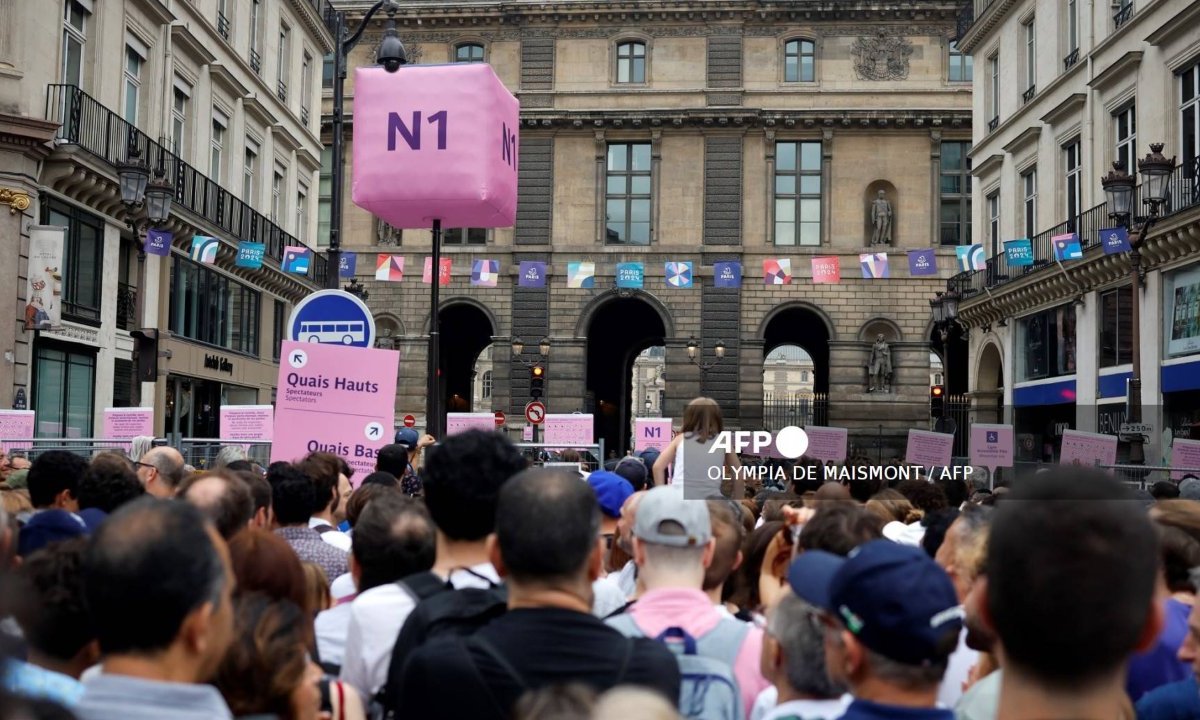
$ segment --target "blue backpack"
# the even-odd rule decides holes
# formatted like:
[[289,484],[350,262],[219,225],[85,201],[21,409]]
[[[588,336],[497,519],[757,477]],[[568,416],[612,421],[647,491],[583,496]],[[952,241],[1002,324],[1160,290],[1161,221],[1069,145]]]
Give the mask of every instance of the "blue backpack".
[[[694,638],[680,627],[669,627],[654,639],[665,645],[675,653],[681,676],[681,685],[678,710],[688,720],[745,720],[745,713],[742,696],[734,673],[735,660],[751,627],[746,623],[723,617],[714,629],[699,638]],[[647,637],[627,613],[611,617],[606,623],[627,637]]]

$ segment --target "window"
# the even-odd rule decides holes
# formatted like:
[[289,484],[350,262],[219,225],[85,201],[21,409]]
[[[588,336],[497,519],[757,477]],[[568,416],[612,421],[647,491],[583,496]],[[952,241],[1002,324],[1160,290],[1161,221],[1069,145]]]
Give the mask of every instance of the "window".
[[171,284],[169,328],[172,333],[196,341],[251,355],[258,354],[258,326],[260,310],[260,296],[258,292],[207,267],[176,255],[171,271]]
[[997,53],[988,58],[988,88],[986,114],[989,119],[989,130],[993,130],[998,123],[1000,102],[999,73],[999,58]]
[[286,334],[286,328],[288,319],[286,305],[283,300],[273,300],[273,329],[272,340],[273,360],[279,363],[281,346]]
[[1181,142],[1180,146],[1183,160],[1183,177],[1193,177],[1195,172],[1193,159],[1200,155],[1200,61],[1180,72],[1181,96]]
[[492,396],[493,384],[493,372],[489,370],[484,372],[482,376],[482,388],[481,395],[483,399],[487,399]]
[[997,256],[1000,251],[1000,195],[998,190],[986,196],[989,221],[989,237],[991,248],[991,256]]
[[328,246],[331,226],[332,162],[332,149],[328,146],[323,146],[321,156],[321,168],[319,176],[318,199],[318,224],[317,247]]
[[821,242],[821,202],[822,180],[821,174],[822,150],[820,141],[780,142],[776,144],[775,198],[775,244],[787,246],[819,246]]
[[233,0],[217,0],[217,29],[222,38],[228,41],[231,36],[231,26],[230,19],[232,16],[232,11],[231,7]]
[[295,235],[301,244],[306,244],[307,238],[307,200],[308,188],[302,185],[298,188],[296,204],[296,222]]
[[1069,52],[1074,52],[1079,48],[1078,19],[1078,0],[1066,0],[1066,18],[1067,48]]
[[324,56],[323,60],[322,77],[322,89],[329,89],[333,87],[334,73],[334,55],[331,53]]
[[210,155],[209,177],[220,185],[223,178],[222,170],[223,164],[223,151],[227,128],[227,119],[215,112],[212,122],[212,129]]
[[278,225],[282,216],[282,191],[286,170],[277,166],[275,169],[272,180],[271,217],[272,222]]
[[950,41],[949,46],[949,61],[948,80],[951,82],[972,82],[973,78],[973,61],[972,56],[961,53],[958,49],[956,41]]
[[1024,26],[1025,44],[1025,70],[1026,102],[1029,100],[1036,88],[1036,67],[1037,63],[1036,48],[1036,30],[1034,18],[1030,18]]
[[1063,147],[1065,170],[1065,193],[1067,220],[1072,231],[1077,230],[1077,221],[1081,211],[1081,152],[1080,143],[1077,139]]
[[86,45],[86,28],[89,12],[83,5],[75,0],[68,0],[65,5],[63,40],[62,83],[83,87],[84,50]]
[[285,25],[281,25],[279,35],[279,41],[277,63],[277,76],[278,80],[277,95],[281,102],[287,102],[288,82],[290,78],[290,29]]
[[80,347],[39,342],[35,360],[35,381],[31,406],[37,408],[37,437],[88,437],[92,435],[94,416],[94,397],[96,356],[94,352],[75,352],[69,349]]
[[803,384],[809,382],[809,371],[803,369],[800,374],[800,380]]
[[248,205],[252,207],[256,204],[255,189],[255,175],[258,151],[258,146],[253,144],[248,144],[245,149],[242,200]]
[[650,224],[652,195],[651,190],[651,145],[647,143],[620,143],[608,145],[607,151],[606,198],[606,243],[614,244],[649,245],[651,229]]
[[475,43],[465,43],[457,46],[455,50],[455,62],[474,63],[480,63],[484,61],[484,48],[481,44]]
[[1126,171],[1132,173],[1136,171],[1136,110],[1135,105],[1131,104],[1114,115],[1115,141],[1115,161],[1123,163]]
[[1036,226],[1037,190],[1036,169],[1031,169],[1021,175],[1022,186],[1024,194],[1024,228],[1025,238],[1032,239],[1036,234]]
[[1018,355],[1017,378],[1022,381],[1068,375],[1076,372],[1076,342],[1074,305],[1068,304],[1019,319],[1017,339]]
[[1133,0],[1120,0],[1113,4],[1114,14],[1114,29],[1119,28],[1127,22],[1132,15],[1133,7]]
[[812,40],[799,39],[789,41],[785,44],[784,59],[784,82],[815,82],[815,46]]
[[617,83],[645,83],[646,44],[642,42],[631,42],[618,43],[617,50]]
[[100,319],[102,299],[104,226],[103,220],[73,206],[51,200],[43,205],[45,224],[68,227],[64,242],[63,272],[62,283],[64,317],[85,322],[98,323]]
[[1132,319],[1132,291],[1130,285],[1100,294],[1100,367],[1109,367],[1131,363],[1133,338]]
[[970,142],[941,142],[940,206],[940,244],[947,246],[969,244],[971,236],[971,183],[970,164],[967,155],[970,148]]
[[486,229],[480,228],[458,228],[444,230],[442,242],[445,244],[455,244],[459,245],[466,244],[486,244],[487,238],[487,233]]
[[312,94],[312,66],[313,58],[306,50],[302,57],[301,96],[301,120],[303,124],[307,126],[309,122]]
[[172,150],[176,157],[185,158],[187,146],[187,124],[190,87],[177,78],[173,90],[172,121]]
[[136,126],[138,118],[140,85],[143,66],[145,62],[144,55],[139,49],[131,45],[126,46],[124,77],[124,119],[129,123]]
[[252,69],[255,73],[259,73],[261,69],[260,40],[261,0],[250,0],[250,20],[249,31],[250,35],[249,48],[249,58]]

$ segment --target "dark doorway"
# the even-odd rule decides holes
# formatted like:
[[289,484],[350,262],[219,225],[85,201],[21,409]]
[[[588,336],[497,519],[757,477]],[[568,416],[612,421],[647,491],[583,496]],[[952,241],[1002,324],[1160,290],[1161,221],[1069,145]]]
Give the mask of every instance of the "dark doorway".
[[786,345],[798,346],[806,353],[811,361],[812,373],[811,391],[820,394],[827,393],[829,388],[829,335],[826,323],[816,311],[802,307],[793,307],[782,310],[774,315],[768,323],[764,331],[764,363],[776,348]]
[[664,345],[666,332],[662,317],[651,305],[637,298],[617,298],[598,308],[592,316],[587,332],[587,402],[584,408],[594,414],[595,439],[604,441],[606,452],[624,455],[629,448],[632,419],[637,410],[631,406],[633,368],[636,357],[646,348]]
[[490,407],[474,408],[476,362],[482,351],[491,344],[494,331],[490,320],[482,310],[472,304],[460,303],[443,307],[440,314],[441,338],[439,353],[443,406],[446,412],[456,412],[489,411]]

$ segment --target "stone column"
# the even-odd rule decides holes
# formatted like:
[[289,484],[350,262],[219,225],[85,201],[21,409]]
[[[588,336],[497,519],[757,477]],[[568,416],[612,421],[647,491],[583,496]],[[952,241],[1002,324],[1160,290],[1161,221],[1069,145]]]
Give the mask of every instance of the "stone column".
[[[831,207],[832,189],[832,165],[833,149],[832,145],[833,135],[833,128],[822,128],[821,204],[821,245],[828,247],[831,243],[831,224],[830,219],[832,215]],[[773,195],[775,185],[771,184],[769,193]]]
[[935,247],[940,246],[940,186],[941,164],[941,146],[942,134],[940,129],[930,130],[931,151],[930,174],[930,229],[932,241]]
[[763,340],[755,337],[741,339],[741,351],[739,355],[739,417],[741,429],[752,430],[762,429],[763,423],[763,361],[765,344]]

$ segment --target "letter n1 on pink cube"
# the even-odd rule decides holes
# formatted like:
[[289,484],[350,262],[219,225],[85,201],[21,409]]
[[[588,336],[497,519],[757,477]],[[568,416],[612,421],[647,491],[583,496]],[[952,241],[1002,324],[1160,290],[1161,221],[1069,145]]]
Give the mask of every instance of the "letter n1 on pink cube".
[[519,104],[487,64],[461,64],[404,67],[392,74],[379,67],[365,67],[355,70],[352,187],[353,202],[397,228],[429,228],[437,218],[446,227],[513,227],[516,213]]

